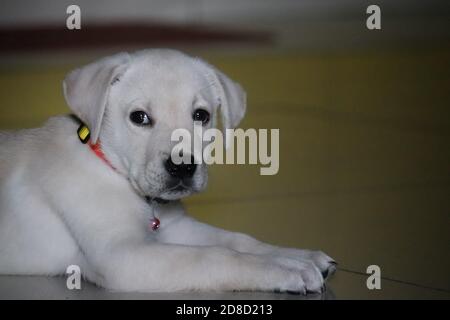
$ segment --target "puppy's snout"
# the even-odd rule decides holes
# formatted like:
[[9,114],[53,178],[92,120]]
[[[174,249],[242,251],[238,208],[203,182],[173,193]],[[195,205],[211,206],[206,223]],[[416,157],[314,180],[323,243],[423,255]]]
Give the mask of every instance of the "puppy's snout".
[[195,157],[191,156],[191,160],[189,164],[186,163],[176,164],[172,161],[171,157],[168,158],[165,163],[165,168],[168,173],[173,177],[181,179],[188,178],[192,177],[194,174],[197,166],[194,162],[194,158]]

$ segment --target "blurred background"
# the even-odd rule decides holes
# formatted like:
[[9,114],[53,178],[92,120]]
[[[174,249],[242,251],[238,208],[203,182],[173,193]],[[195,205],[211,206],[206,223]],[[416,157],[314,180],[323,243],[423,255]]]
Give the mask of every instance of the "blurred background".
[[[190,213],[202,221],[221,227],[251,234],[261,240],[280,245],[323,250],[338,261],[340,269],[329,284],[337,298],[450,298],[450,143],[450,6],[448,1],[268,0],[194,0],[68,1],[64,0],[18,1],[3,0],[0,4],[0,129],[13,129],[39,126],[50,116],[69,112],[62,95],[62,79],[69,70],[103,56],[120,51],[156,47],[171,47],[202,57],[218,67],[246,89],[248,96],[248,114],[242,124],[243,128],[280,128],[280,171],[276,176],[259,176],[259,165],[212,166],[209,190],[186,200],[186,205]],[[366,267],[373,264],[380,266],[383,279],[381,290],[368,290],[366,286]],[[66,29],[67,7],[76,3],[81,9],[81,30]],[[381,30],[368,30],[366,9],[371,3],[381,7]]]

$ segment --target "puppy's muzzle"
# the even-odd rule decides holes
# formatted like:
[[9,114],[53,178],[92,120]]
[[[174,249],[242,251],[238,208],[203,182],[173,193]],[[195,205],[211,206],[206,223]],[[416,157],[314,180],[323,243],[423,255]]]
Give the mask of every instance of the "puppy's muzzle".
[[194,174],[196,170],[197,166],[194,162],[194,158],[192,155],[190,163],[187,163],[175,164],[170,157],[165,161],[164,166],[169,175],[173,177],[181,180],[189,178],[191,178]]

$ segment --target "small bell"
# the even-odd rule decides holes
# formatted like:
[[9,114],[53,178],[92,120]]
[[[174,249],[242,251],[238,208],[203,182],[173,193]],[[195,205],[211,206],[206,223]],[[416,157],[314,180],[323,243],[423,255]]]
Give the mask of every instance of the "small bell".
[[149,228],[150,229],[154,231],[158,230],[160,226],[160,220],[158,218],[154,217],[155,218],[150,219]]

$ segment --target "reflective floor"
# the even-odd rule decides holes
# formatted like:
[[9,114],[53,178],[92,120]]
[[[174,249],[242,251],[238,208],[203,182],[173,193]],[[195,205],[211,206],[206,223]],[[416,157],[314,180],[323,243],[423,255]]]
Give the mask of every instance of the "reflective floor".
[[307,300],[352,299],[450,299],[450,293],[430,288],[425,288],[396,281],[383,279],[381,282],[382,286],[380,290],[368,290],[366,286],[366,276],[346,271],[340,270],[329,282],[324,293],[320,294],[299,295],[263,292],[212,292],[148,293],[124,293],[108,291],[86,282],[82,282],[80,290],[69,290],[66,286],[66,279],[62,277],[38,277],[16,276],[0,276],[0,299],[118,299],[139,299],[206,300],[213,299],[236,300],[257,300],[261,299],[280,300]]

